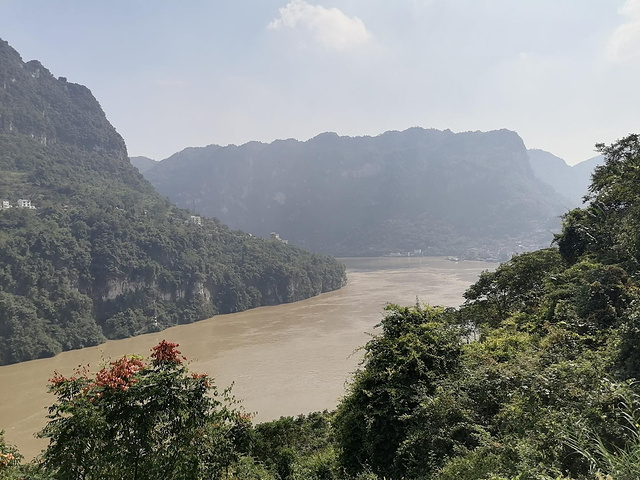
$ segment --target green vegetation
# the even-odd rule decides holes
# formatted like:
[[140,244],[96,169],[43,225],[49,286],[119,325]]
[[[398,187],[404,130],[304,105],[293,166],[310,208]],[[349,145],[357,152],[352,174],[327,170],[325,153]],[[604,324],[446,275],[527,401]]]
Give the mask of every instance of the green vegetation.
[[235,447],[247,430],[249,416],[234,407],[234,401],[227,390],[220,392],[206,374],[189,374],[177,345],[163,341],[153,349],[149,365],[141,358],[123,357],[100,370],[92,380],[81,370],[68,379],[56,374],[51,380],[50,390],[57,396],[57,401],[49,410],[49,423],[40,435],[50,439],[50,445],[43,455],[42,466],[53,478],[148,479],[166,478],[179,479],[201,479],[218,478],[236,460]]
[[[55,355],[61,351],[99,344],[107,338],[123,338],[207,318],[215,314],[239,311],[258,306],[294,301],[342,287],[346,279],[343,266],[329,257],[308,254],[298,248],[232,231],[215,219],[197,219],[160,197],[129,162],[124,141],[111,126],[89,89],[54,76],[36,61],[24,63],[17,52],[0,39],[0,200],[9,200],[13,208],[0,210],[0,365]],[[16,208],[19,198],[30,199],[36,210]]]
[[168,206],[160,213],[105,207],[42,208],[35,211],[13,209],[0,213],[0,230],[7,233],[0,240],[0,363],[11,363],[55,354],[61,351],[100,343],[106,338],[121,338],[157,330],[181,323],[189,323],[221,313],[239,311],[258,306],[294,301],[343,286],[345,268],[329,258],[309,254],[297,248],[231,231],[214,220],[204,219],[202,225],[189,224],[189,213]]

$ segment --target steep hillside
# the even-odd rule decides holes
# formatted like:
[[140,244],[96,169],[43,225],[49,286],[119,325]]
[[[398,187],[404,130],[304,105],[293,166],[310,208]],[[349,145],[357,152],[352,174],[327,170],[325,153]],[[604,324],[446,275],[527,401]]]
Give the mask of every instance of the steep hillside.
[[561,198],[532,175],[523,141],[514,132],[506,131],[457,133],[414,128],[401,132],[393,131],[374,137],[349,138],[326,132],[306,142],[287,140],[265,144],[254,142],[240,146],[188,148],[157,164],[144,174],[160,192],[180,205],[193,207],[199,212],[219,218],[234,227],[264,236],[274,231],[293,243],[315,251],[340,255],[377,255],[420,250],[424,253],[486,258],[508,258],[511,252],[549,245],[552,238],[549,230],[560,225],[557,216],[564,211]]
[[546,151],[537,149],[530,149],[528,152],[532,168],[536,176],[546,183],[554,188],[557,192],[565,197],[571,203],[566,206],[573,208],[582,205],[582,199],[587,193],[587,189],[590,183],[593,171],[597,165],[601,165],[605,159],[600,155],[589,159],[572,166],[568,165],[564,160]]
[[[108,338],[120,338],[205,318],[219,312],[232,312],[257,306],[297,300],[342,286],[345,281],[344,267],[331,258],[313,255],[278,241],[267,241],[230,229],[216,221],[194,216],[162,199],[129,161],[124,141],[108,122],[98,102],[87,88],[55,77],[37,61],[25,62],[6,42],[0,41],[0,201],[0,220],[0,364],[53,355],[59,351],[98,344]],[[33,208],[19,208],[19,200],[28,200]]]

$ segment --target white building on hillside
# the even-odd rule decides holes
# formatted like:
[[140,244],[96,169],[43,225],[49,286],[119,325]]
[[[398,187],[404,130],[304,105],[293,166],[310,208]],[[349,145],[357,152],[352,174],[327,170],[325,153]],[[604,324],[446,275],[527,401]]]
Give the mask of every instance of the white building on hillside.
[[285,244],[288,244],[288,240],[281,239],[278,233],[274,232],[271,232],[270,237],[271,235],[271,240],[277,241],[281,242]]
[[36,207],[32,205],[31,204],[31,200],[27,199],[19,199],[18,202],[18,208],[35,209]]

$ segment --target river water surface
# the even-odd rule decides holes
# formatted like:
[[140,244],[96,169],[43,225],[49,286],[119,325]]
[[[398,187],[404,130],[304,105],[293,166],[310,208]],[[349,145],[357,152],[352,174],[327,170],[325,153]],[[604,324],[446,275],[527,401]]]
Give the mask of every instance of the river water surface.
[[298,302],[214,317],[194,324],[177,326],[160,332],[106,343],[99,346],[62,353],[55,357],[0,367],[0,429],[5,429],[7,441],[16,444],[25,458],[32,458],[46,446],[46,440],[35,439],[34,434],[45,425],[46,407],[55,400],[46,390],[47,381],[55,370],[68,377],[76,366],[90,364],[92,372],[98,370],[103,363],[126,354],[148,355],[151,348],[163,339],[181,344],[179,348],[189,360],[191,371],[213,374],[219,389],[234,383],[233,392],[249,412],[256,412],[256,421],[266,421],[283,416],[334,408],[344,392],[344,385],[362,357],[357,347],[364,345],[380,320],[386,303],[413,305],[417,300],[434,305],[458,306],[462,301],[462,294],[483,270],[496,268],[496,264],[472,261],[453,262],[442,258],[414,257],[410,258],[365,258],[341,259],[347,265],[348,285],[342,289]]

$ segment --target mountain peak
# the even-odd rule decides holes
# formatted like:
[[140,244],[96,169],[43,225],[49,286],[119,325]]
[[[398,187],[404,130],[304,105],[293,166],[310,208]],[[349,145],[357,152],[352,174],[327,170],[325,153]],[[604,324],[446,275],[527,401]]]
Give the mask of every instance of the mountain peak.
[[83,86],[69,82],[63,76],[57,79],[37,59],[24,63],[19,54],[3,40],[0,45],[0,117],[0,131],[4,133],[16,133],[30,137],[45,145],[60,143],[70,144],[89,151],[106,151],[124,160],[127,156],[124,141],[107,120],[102,108],[89,89]]

